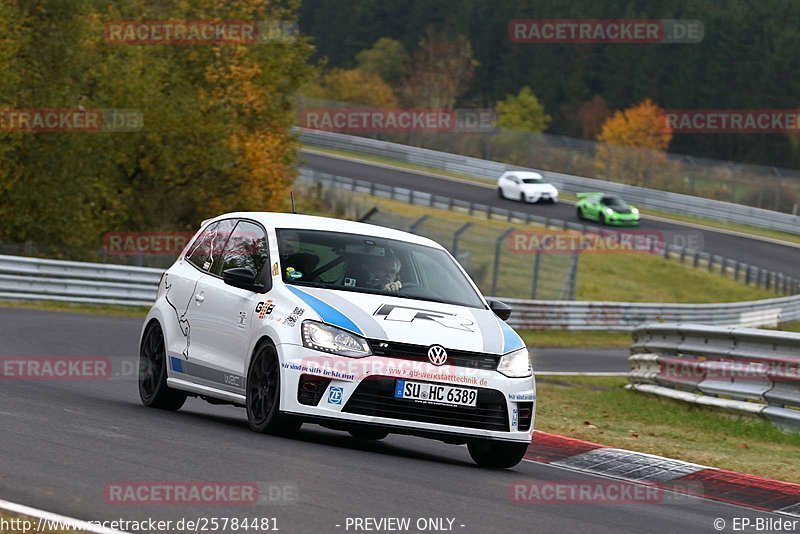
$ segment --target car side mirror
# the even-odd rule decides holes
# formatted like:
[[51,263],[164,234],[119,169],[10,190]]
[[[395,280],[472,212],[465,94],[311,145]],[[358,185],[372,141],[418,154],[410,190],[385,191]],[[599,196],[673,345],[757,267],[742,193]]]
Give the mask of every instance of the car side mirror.
[[511,315],[512,311],[512,308],[506,304],[498,300],[488,299],[488,301],[491,311],[495,313],[498,317],[504,321],[507,321]]
[[256,282],[257,273],[252,269],[246,267],[242,268],[233,268],[225,270],[222,275],[224,283],[231,286],[246,290],[257,292],[261,292],[265,289],[263,285]]

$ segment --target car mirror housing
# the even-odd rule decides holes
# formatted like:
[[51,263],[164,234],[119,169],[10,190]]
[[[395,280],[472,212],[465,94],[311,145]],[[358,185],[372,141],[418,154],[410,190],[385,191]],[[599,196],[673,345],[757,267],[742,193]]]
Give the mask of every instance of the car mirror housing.
[[255,292],[262,292],[265,290],[265,286],[256,280],[257,274],[254,270],[246,267],[242,268],[233,268],[225,270],[222,275],[224,283],[234,287]]
[[498,300],[491,299],[487,299],[490,308],[498,317],[504,321],[507,321],[511,315],[512,311],[512,308],[506,304]]

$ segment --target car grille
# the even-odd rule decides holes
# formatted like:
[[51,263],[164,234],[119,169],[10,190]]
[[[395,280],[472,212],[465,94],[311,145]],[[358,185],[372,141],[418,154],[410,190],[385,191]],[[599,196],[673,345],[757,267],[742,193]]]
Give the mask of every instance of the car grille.
[[[429,347],[426,346],[370,339],[369,343],[374,355],[420,362],[429,362],[427,354]],[[480,353],[456,350],[446,348],[447,354],[447,365],[485,370],[496,370],[500,357]]]
[[370,377],[362,382],[351,396],[342,411],[348,413],[428,423],[496,431],[509,431],[507,405],[504,395],[497,390],[479,388],[476,407],[451,406],[420,403],[412,401],[395,399],[394,395],[396,379],[387,377]]

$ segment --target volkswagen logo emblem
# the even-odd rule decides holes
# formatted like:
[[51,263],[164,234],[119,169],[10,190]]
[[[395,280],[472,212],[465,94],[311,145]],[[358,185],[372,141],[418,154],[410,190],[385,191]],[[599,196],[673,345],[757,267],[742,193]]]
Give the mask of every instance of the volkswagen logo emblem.
[[434,365],[439,366],[443,365],[447,359],[447,353],[443,346],[437,345],[432,345],[428,350],[427,354],[430,362]]

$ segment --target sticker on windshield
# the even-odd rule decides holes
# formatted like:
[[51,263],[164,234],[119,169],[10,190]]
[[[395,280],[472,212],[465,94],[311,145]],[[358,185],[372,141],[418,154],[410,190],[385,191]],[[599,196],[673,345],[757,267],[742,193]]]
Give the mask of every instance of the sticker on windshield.
[[348,287],[355,287],[356,285],[356,279],[352,278],[346,278],[348,277],[344,278],[344,285]]
[[286,272],[287,276],[292,279],[297,279],[302,278],[303,275],[302,272],[297,271],[292,267],[287,267]]
[[272,276],[277,276],[279,273],[279,267],[277,262],[275,262],[272,267]]

